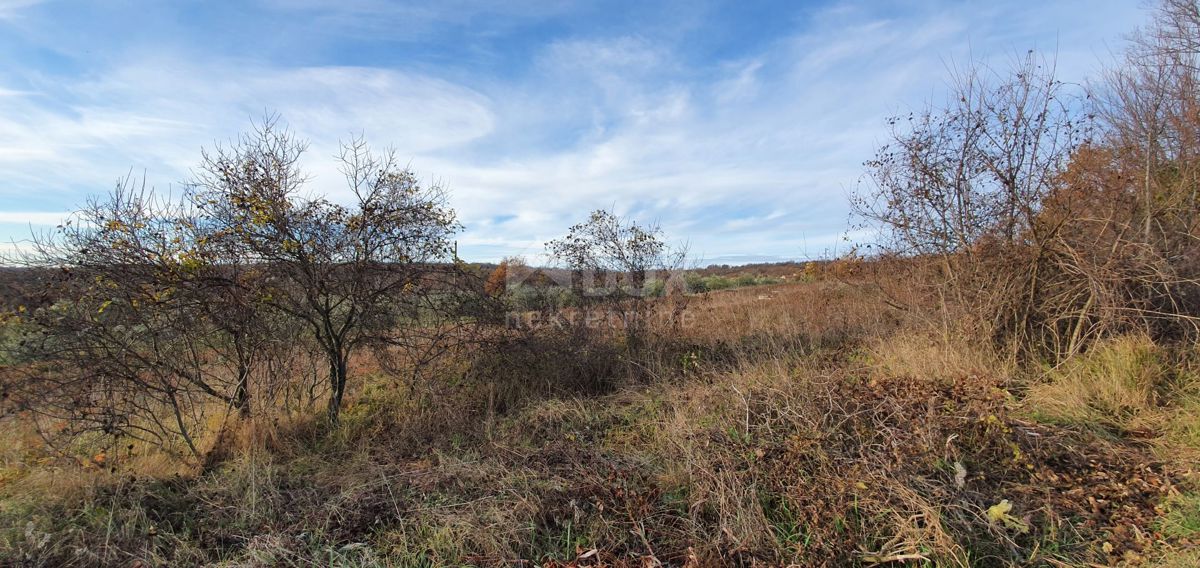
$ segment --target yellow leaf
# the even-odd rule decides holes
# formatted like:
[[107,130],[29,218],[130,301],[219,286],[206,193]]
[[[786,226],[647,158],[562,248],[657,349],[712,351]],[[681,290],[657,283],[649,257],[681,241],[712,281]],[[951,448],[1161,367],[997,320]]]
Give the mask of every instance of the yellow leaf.
[[1012,507],[1011,503],[1006,498],[997,504],[992,506],[987,509],[987,515],[990,521],[998,522],[1011,511]]
[[986,514],[990,521],[1001,523],[1007,527],[1020,533],[1026,533],[1029,529],[1028,525],[1020,519],[1010,514],[1013,507],[1011,503],[1005,499],[987,509]]

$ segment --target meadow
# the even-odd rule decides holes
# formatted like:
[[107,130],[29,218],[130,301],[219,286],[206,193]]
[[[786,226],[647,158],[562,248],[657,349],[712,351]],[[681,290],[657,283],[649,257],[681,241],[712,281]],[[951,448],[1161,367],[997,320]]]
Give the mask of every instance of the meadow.
[[977,343],[946,338],[886,303],[873,278],[859,273],[837,276],[830,273],[812,281],[709,293],[692,297],[682,326],[652,332],[652,347],[630,375],[611,337],[585,351],[565,349],[543,357],[554,345],[464,356],[439,367],[424,393],[399,386],[366,360],[354,364],[368,379],[350,396],[341,421],[332,428],[318,416],[258,416],[234,426],[224,456],[200,469],[147,449],[68,462],[48,452],[19,416],[6,417],[1,488],[3,562],[16,565],[417,566],[877,565],[896,564],[940,566],[1137,564],[1191,566],[1200,558],[1191,546],[1200,535],[1200,497],[1192,475],[1200,439],[1200,403],[1193,350],[1161,347],[1142,336],[1115,338],[1062,366],[1015,366]]
[[1085,85],[1059,80],[1053,57],[1023,51],[1003,66],[974,62],[950,70],[946,98],[884,121],[891,133],[868,159],[851,199],[852,231],[870,238],[822,261],[701,268],[659,225],[623,215],[638,204],[593,211],[543,247],[542,259],[476,264],[459,256],[460,223],[445,186],[423,181],[394,150],[375,151],[359,137],[344,141],[336,158],[347,187],[333,199],[313,190],[306,166],[309,143],[269,113],[238,138],[205,150],[180,193],[159,193],[129,177],[0,261],[0,566],[645,566],[1190,567],[1200,565],[1200,92],[1200,6],[1193,0],[1161,0],[1104,75]]

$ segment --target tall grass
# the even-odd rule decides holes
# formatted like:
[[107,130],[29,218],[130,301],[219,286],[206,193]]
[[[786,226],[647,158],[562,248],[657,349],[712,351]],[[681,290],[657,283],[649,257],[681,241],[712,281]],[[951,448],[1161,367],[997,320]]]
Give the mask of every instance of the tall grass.
[[1086,353],[1048,370],[1044,380],[1029,389],[1025,402],[1041,419],[1078,424],[1096,425],[1120,429],[1134,429],[1152,419],[1160,412],[1172,370],[1162,349],[1144,336],[1127,336],[1102,342]]

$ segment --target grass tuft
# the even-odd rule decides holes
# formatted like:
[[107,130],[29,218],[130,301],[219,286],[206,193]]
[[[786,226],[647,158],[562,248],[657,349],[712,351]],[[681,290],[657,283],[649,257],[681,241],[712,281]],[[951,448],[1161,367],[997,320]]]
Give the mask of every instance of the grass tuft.
[[1047,372],[1045,381],[1030,388],[1024,403],[1039,419],[1060,423],[1095,426],[1122,431],[1138,429],[1159,416],[1162,391],[1166,388],[1170,373],[1163,350],[1144,336],[1128,336],[1107,341]]

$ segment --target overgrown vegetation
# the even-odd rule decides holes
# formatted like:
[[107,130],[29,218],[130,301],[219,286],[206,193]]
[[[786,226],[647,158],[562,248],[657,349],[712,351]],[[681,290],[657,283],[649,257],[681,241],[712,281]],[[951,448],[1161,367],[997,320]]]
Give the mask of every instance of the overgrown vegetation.
[[1193,2],[1163,3],[1151,28],[1135,34],[1126,61],[1090,92],[1066,85],[1055,77],[1053,63],[1031,52],[1002,71],[978,65],[956,71],[947,103],[891,122],[893,137],[867,164],[867,183],[855,203],[858,213],[884,230],[883,255],[921,258],[922,262],[907,263],[938,309],[945,334],[963,330],[986,337],[1019,357],[1060,361],[1085,350],[1095,341],[1134,332],[1169,341],[1194,337],[1199,312],[1195,250],[1197,200],[1195,162],[1200,116],[1196,112],[1197,56],[1193,37],[1200,21]]
[[1031,52],[1010,71],[963,70],[949,103],[893,123],[894,139],[871,160],[858,211],[884,231],[881,254],[807,264],[786,279],[755,272],[692,273],[658,228],[600,210],[547,245],[556,266],[534,267],[512,257],[487,272],[458,260],[452,241],[456,223],[442,191],[353,140],[341,156],[354,206],[303,194],[302,145],[271,119],[233,147],[209,152],[182,200],[163,199],[126,181],[24,256],[26,272],[6,272],[0,355],[5,435],[0,446],[0,563],[30,566],[151,565],[298,566],[995,566],[1196,565],[1200,540],[1200,400],[1195,162],[1200,119],[1195,80],[1200,11],[1194,1],[1164,0],[1153,26],[1134,37],[1128,60],[1088,97],[1055,79],[1052,65]]
[[684,275],[685,283],[688,293],[700,293],[752,286],[760,286],[777,284],[782,283],[782,279],[764,276],[758,276],[751,274],[740,274],[734,277],[729,277],[718,275],[704,276],[690,272]]

